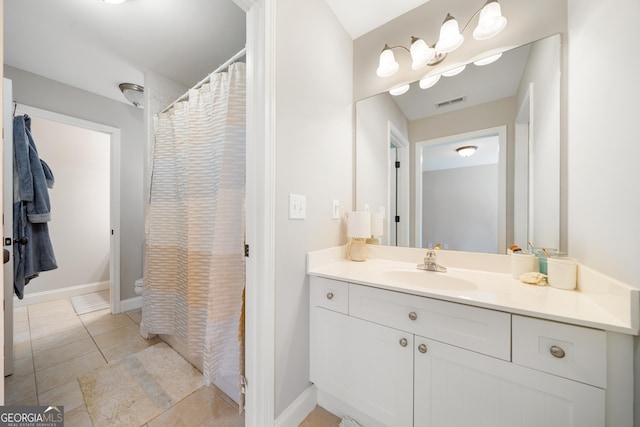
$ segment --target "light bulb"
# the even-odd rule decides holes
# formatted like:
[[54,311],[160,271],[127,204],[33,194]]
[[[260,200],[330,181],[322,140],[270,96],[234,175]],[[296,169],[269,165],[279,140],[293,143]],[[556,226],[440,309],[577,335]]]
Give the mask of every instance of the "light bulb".
[[449,77],[454,76],[459,74],[465,69],[466,65],[461,65],[461,66],[442,72],[442,75]]

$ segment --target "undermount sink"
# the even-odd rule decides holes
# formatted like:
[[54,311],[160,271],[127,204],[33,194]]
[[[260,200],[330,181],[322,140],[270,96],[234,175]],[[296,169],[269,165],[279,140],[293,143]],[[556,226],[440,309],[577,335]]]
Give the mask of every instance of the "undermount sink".
[[391,270],[383,272],[381,276],[384,279],[393,281],[396,284],[403,284],[441,290],[466,291],[477,290],[477,286],[474,284],[465,280],[450,276],[445,273],[439,273],[421,270]]

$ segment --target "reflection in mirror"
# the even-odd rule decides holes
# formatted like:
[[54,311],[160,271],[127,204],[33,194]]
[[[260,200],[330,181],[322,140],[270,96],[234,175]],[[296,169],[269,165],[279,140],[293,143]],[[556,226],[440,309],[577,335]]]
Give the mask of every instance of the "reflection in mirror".
[[[556,35],[504,53],[498,61],[482,67],[470,64],[457,76],[443,77],[430,89],[421,89],[415,81],[407,93],[394,97],[386,93],[359,101],[356,106],[356,208],[385,212],[385,234],[381,239],[383,244],[423,246],[440,243],[447,249],[504,253],[510,243],[526,248],[529,242],[538,247],[558,248],[560,231],[560,36]],[[428,199],[433,197],[432,183],[423,181],[427,173],[422,167],[438,169],[439,175],[452,174],[458,166],[449,166],[428,150],[430,146],[444,146],[448,139],[459,145],[478,145],[478,150],[470,159],[481,156],[480,141],[464,144],[460,138],[488,136],[482,130],[490,130],[502,140],[495,170],[491,173],[494,192],[481,197],[478,188],[469,195],[470,187],[454,185],[458,181],[489,187],[488,182],[476,177],[459,178],[450,177],[433,184],[441,193],[431,204]],[[483,242],[479,236],[472,237],[468,227],[475,227],[486,234]],[[462,200],[454,198],[457,187],[467,190]],[[392,142],[403,138],[410,142],[405,149]],[[434,204],[442,209],[436,222],[435,213],[429,213]],[[492,217],[490,222],[484,206],[492,205]],[[441,166],[425,166],[421,160],[426,158],[429,164],[443,162]],[[399,168],[394,170],[396,153],[400,157]],[[447,156],[461,157],[449,148]],[[466,219],[459,218],[462,212],[471,216]],[[448,228],[450,235],[441,235]]]
[[[415,197],[416,214],[415,219],[416,247],[433,247],[439,243],[443,249],[452,249],[464,251],[498,253],[507,251],[504,246],[505,236],[506,163],[504,156],[506,149],[506,125],[457,135],[453,135],[416,143],[416,185]],[[464,148],[474,147],[473,152],[465,153]]]

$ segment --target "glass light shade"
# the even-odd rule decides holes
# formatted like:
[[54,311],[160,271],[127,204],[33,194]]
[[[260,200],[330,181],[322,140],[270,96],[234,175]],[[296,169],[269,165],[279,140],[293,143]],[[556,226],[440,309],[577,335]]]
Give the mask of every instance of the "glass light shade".
[[125,98],[135,106],[143,109],[144,99],[144,88],[139,85],[131,83],[120,83],[119,87]]
[[464,38],[460,32],[457,20],[449,14],[448,14],[444,21],[443,25],[441,26],[439,39],[435,47],[436,51],[443,53],[448,53],[453,51],[462,45]]
[[418,38],[412,37],[412,41],[410,49],[410,53],[412,58],[412,69],[417,70],[422,68],[428,64],[435,56],[435,49],[427,45],[423,40]]
[[473,62],[475,65],[480,66],[487,65],[492,63],[498,60],[502,55],[502,53],[497,53],[499,54],[492,55]]
[[478,24],[473,33],[473,37],[477,40],[486,40],[498,34],[506,27],[507,19],[501,14],[501,7],[497,0],[489,0],[482,9],[479,16]]
[[399,69],[399,65],[396,61],[393,53],[390,47],[386,45],[381,53],[379,59],[379,65],[376,72],[379,77],[389,77],[396,73]]
[[449,77],[454,76],[459,74],[465,69],[466,65],[461,65],[461,66],[448,70],[442,73],[443,76]]
[[409,84],[405,84],[391,89],[390,91],[389,89],[389,93],[394,96],[398,96],[403,94],[407,92],[409,90],[410,86]]
[[438,75],[427,77],[424,78],[419,81],[419,85],[421,89],[427,89],[433,86],[438,82],[441,77],[440,73]]
[[456,149],[456,152],[462,157],[468,157],[474,154],[477,149],[477,146],[464,146]]

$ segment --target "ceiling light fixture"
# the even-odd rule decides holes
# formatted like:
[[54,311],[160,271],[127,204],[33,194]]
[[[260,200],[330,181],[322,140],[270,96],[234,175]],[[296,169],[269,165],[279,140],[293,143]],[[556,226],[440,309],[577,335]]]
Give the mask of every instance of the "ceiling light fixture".
[[460,47],[464,41],[463,33],[475,17],[479,15],[477,26],[472,34],[476,40],[486,40],[498,34],[506,27],[507,21],[502,14],[498,0],[487,0],[483,7],[474,13],[460,32],[458,22],[451,14],[447,15],[441,27],[439,41],[434,44],[429,44],[419,38],[412,36],[409,49],[404,46],[393,46],[385,45],[379,57],[379,65],[376,72],[379,77],[389,77],[395,74],[400,68],[392,50],[398,48],[403,49],[411,54],[412,62],[412,70],[418,70],[427,65],[433,66],[443,61],[447,54]]
[[144,99],[144,88],[139,85],[131,83],[120,83],[119,87],[125,98],[135,106],[143,109]]
[[468,157],[474,154],[478,147],[476,146],[464,146],[457,148],[455,151],[462,157]]

